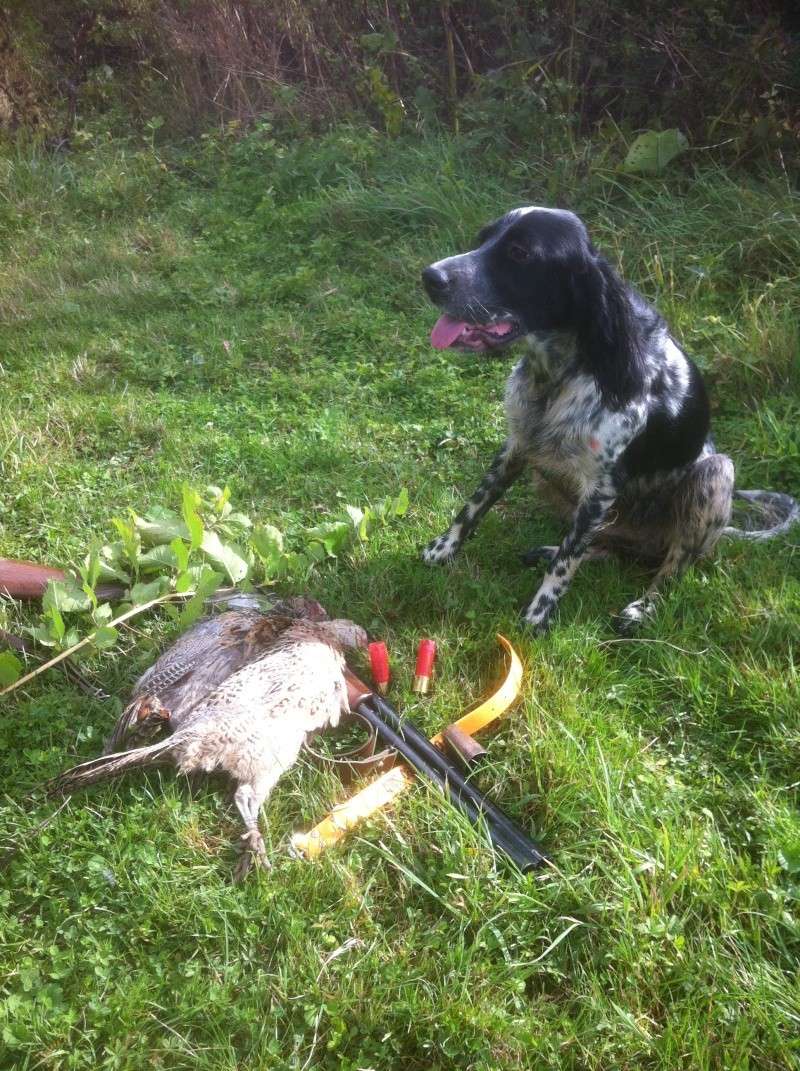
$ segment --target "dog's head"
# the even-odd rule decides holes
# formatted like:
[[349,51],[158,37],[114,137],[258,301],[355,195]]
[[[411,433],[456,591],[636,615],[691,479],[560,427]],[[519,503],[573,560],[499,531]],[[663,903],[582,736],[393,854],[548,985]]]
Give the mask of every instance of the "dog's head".
[[456,348],[478,352],[501,350],[522,337],[550,331],[571,331],[575,336],[581,361],[595,376],[608,403],[619,406],[634,394],[639,381],[640,347],[625,286],[610,264],[594,249],[584,224],[572,211],[537,207],[516,208],[483,229],[478,236],[476,248],[438,261],[422,270],[422,279],[427,295],[443,311],[430,336],[436,349]]
[[483,228],[478,236],[476,249],[437,261],[423,270],[422,279],[427,294],[443,313],[430,335],[434,347],[484,351],[505,347],[526,334],[562,328],[569,325],[571,309],[571,279],[581,271],[590,247],[588,235],[582,222],[572,212],[543,208],[518,208]]

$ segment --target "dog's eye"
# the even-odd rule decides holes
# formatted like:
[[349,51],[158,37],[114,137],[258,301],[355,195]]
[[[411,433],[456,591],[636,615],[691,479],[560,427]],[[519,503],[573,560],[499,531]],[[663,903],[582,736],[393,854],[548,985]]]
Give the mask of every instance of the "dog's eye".
[[518,242],[513,242],[508,247],[507,252],[510,259],[517,263],[527,263],[531,258],[531,252],[527,247]]

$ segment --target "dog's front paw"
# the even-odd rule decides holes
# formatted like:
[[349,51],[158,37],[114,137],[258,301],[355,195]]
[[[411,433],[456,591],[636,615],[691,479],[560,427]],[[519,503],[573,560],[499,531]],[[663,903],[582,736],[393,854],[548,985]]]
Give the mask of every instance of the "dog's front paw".
[[522,614],[523,622],[537,635],[543,635],[549,630],[555,605],[554,600],[546,595],[538,595],[526,608]]
[[429,542],[422,552],[422,560],[428,565],[439,565],[448,563],[452,561],[460,548],[461,541],[449,532]]

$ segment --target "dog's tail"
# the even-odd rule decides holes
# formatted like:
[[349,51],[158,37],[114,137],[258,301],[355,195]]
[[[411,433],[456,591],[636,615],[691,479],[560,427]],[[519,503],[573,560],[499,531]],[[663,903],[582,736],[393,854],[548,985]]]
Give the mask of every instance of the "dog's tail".
[[102,756],[69,769],[45,784],[49,796],[59,793],[69,794],[89,785],[111,779],[132,768],[169,764],[171,760],[171,753],[175,747],[175,736],[150,746]]
[[733,497],[736,502],[744,503],[744,507],[735,507],[732,519],[738,522],[737,526],[729,526],[723,529],[722,535],[734,538],[762,541],[771,539],[789,530],[800,518],[800,504],[791,496],[783,493],[759,490],[734,490]]

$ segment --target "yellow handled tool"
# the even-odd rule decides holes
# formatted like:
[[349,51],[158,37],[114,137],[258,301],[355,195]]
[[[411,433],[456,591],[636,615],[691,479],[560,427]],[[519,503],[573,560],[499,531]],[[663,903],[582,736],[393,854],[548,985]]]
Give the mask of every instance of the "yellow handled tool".
[[[414,772],[406,765],[400,765],[381,775],[347,800],[333,808],[329,815],[307,833],[294,833],[291,842],[293,850],[309,859],[317,859],[324,849],[338,842],[362,820],[372,815],[402,794],[414,780]],[[511,643],[499,633],[497,639],[509,654],[509,665],[505,678],[494,694],[459,719],[454,725],[464,733],[471,735],[497,720],[513,703],[519,694],[522,677],[522,664]],[[441,745],[443,737],[441,732],[430,739],[432,744]]]

